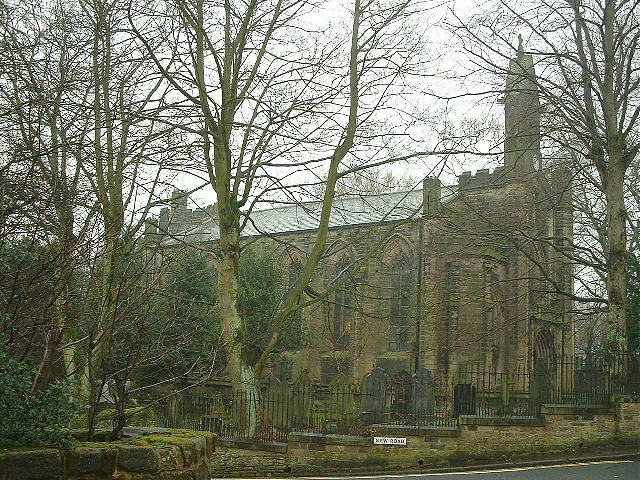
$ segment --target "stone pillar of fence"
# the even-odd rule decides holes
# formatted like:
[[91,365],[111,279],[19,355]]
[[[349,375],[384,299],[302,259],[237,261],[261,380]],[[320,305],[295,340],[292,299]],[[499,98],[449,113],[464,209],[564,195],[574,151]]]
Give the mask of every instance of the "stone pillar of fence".
[[630,442],[637,444],[640,440],[640,392],[639,394],[619,395],[613,397],[616,407],[616,435],[618,439],[624,442]]

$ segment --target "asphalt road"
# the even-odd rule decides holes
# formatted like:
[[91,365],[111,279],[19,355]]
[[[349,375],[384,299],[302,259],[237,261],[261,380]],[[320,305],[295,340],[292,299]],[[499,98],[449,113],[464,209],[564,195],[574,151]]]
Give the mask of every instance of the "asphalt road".
[[307,480],[340,480],[347,479],[370,480],[385,480],[404,479],[417,480],[421,479],[428,480],[610,480],[640,480],[640,461],[618,461],[614,462],[606,462],[583,464],[560,465],[537,467],[526,467],[492,471],[468,471],[456,473],[444,473],[397,475],[366,476],[358,477],[306,477]]

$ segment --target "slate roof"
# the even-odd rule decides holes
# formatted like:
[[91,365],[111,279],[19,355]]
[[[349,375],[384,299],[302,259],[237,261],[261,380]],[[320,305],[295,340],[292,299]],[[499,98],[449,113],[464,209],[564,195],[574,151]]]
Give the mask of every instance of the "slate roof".
[[[421,217],[422,211],[423,191],[419,190],[372,195],[339,198],[334,201],[330,219],[329,228],[334,228],[397,221]],[[308,202],[260,210],[255,210],[251,213],[250,218],[242,232],[242,237],[248,237],[293,232],[313,231],[317,229],[322,206],[321,202]],[[195,243],[219,240],[219,229],[216,219],[210,219],[193,228],[174,236],[164,244],[170,245],[183,242]],[[441,190],[441,201],[446,204],[455,196],[456,187],[443,186]]]

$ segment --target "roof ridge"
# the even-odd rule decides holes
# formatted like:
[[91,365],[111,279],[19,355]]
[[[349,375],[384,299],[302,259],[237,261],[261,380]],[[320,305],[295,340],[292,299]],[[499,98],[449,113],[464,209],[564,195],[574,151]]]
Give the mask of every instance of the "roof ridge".
[[[338,196],[334,197],[334,200],[346,200],[386,196],[402,194],[402,193],[407,194],[414,192],[420,192],[424,189],[420,188],[418,189],[404,190],[398,191],[366,194],[362,194],[343,196]],[[309,200],[311,201],[293,202],[288,204],[272,207],[262,209],[252,210],[252,212],[261,212],[287,208],[303,206],[305,205],[322,204],[323,200]]]
[[[369,195],[361,195],[337,198],[332,207],[332,213],[329,223],[329,228],[333,228],[412,219],[422,214],[417,209],[422,202],[423,188]],[[250,217],[241,234],[242,237],[312,230],[318,227],[320,201],[288,204],[244,213]],[[218,219],[210,218],[180,233],[185,238],[190,237],[194,240],[199,237],[199,241],[214,240],[218,238]],[[449,201],[455,194],[455,186],[443,186],[442,193],[442,201]]]

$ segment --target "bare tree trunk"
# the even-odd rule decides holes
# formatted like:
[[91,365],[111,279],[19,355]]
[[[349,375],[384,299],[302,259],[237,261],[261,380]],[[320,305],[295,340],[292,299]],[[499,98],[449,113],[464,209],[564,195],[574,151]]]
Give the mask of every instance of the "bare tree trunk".
[[[55,279],[57,283],[54,287],[55,298],[53,308],[53,317],[52,322],[48,329],[45,340],[45,350],[38,368],[32,382],[32,392],[44,387],[49,383],[56,360],[63,362],[63,370],[68,373],[65,365],[65,353],[62,349],[65,333],[69,320],[69,305],[71,294],[71,285],[76,259],[74,250],[75,238],[73,232],[73,216],[71,204],[67,202],[66,195],[62,194],[63,199],[61,203],[56,205],[60,222],[57,234],[59,241],[58,250],[54,259],[55,267]],[[59,195],[63,192],[54,192]]]
[[238,277],[240,242],[239,229],[232,226],[223,233],[221,221],[221,233],[220,237],[221,257],[219,269],[218,283],[220,314],[223,330],[223,339],[226,346],[228,358],[228,372],[234,394],[241,398],[241,405],[245,405],[243,412],[244,417],[241,423],[246,429],[246,433],[250,436],[255,433],[257,422],[255,404],[259,394],[255,366],[250,364],[243,354],[243,347],[241,339],[242,320],[238,310]]
[[626,303],[627,291],[627,240],[626,223],[627,215],[624,203],[624,177],[626,168],[623,163],[624,156],[618,152],[612,153],[609,159],[609,165],[604,185],[607,202],[608,251],[607,258],[607,289],[609,306],[607,343],[610,351],[626,351],[628,335],[631,327],[627,321]]

